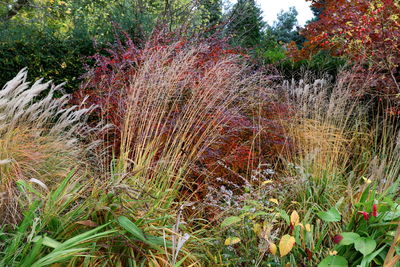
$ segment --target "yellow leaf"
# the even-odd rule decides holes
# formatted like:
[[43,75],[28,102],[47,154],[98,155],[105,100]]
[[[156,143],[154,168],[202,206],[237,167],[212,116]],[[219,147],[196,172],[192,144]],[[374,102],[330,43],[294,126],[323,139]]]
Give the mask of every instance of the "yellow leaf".
[[255,225],[254,223],[253,230],[258,236],[261,232],[262,230],[262,228],[261,224],[257,223]]
[[373,182],[371,180],[364,177],[362,177],[362,178],[366,184],[370,184]]
[[311,231],[311,225],[310,224],[306,224],[305,227],[306,231],[309,232]]
[[292,236],[288,235],[284,235],[281,239],[279,243],[279,249],[281,258],[282,257],[286,256],[292,249],[295,243],[295,238]]
[[300,222],[300,218],[297,212],[297,211],[294,210],[291,214],[290,219],[291,224],[294,225],[298,224]]
[[278,205],[279,203],[277,199],[271,198],[270,197],[269,201],[274,203]]
[[271,180],[266,180],[262,182],[262,186],[263,185],[269,184],[274,182]]
[[240,242],[241,240],[240,238],[236,237],[230,237],[225,240],[225,245],[227,246],[236,244]]
[[269,245],[269,250],[272,255],[276,255],[277,251],[277,247],[274,243],[270,242]]
[[295,201],[291,201],[292,204],[301,204],[299,202]]

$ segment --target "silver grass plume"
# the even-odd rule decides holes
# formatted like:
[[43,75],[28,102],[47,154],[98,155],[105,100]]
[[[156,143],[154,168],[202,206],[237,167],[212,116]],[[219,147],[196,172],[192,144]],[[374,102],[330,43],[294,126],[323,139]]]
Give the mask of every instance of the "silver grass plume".
[[[59,98],[54,97],[55,92],[61,90],[63,84],[55,86],[50,82],[43,83],[41,78],[32,85],[27,81],[27,69],[24,68],[0,90],[0,136],[6,132],[20,126],[22,126],[34,129],[36,135],[48,134],[64,141],[71,146],[75,145],[78,137],[85,137],[90,134],[105,126],[101,123],[95,127],[89,127],[86,123],[88,116],[96,107],[82,108],[78,105],[70,106],[69,104],[70,95],[65,95]],[[44,98],[37,98],[47,90],[49,90],[47,94]],[[92,148],[96,144],[92,143],[88,147]]]

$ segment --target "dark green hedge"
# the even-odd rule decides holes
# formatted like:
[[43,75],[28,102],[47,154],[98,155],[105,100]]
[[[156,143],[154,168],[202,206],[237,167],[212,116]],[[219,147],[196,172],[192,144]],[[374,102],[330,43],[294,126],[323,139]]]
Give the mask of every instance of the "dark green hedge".
[[79,88],[80,78],[85,71],[84,66],[85,62],[89,63],[87,57],[95,52],[93,46],[92,41],[87,39],[73,40],[60,40],[51,36],[38,34],[24,40],[0,41],[0,89],[9,80],[13,78],[21,68],[28,67],[28,72],[29,80],[32,81],[43,77],[46,81],[51,80],[55,83],[68,82],[63,88],[69,93]]
[[277,66],[284,78],[290,80],[293,78],[296,80],[303,79],[305,74],[310,75],[315,78],[321,78],[327,75],[331,76],[334,80],[338,73],[347,63],[345,59],[331,56],[327,51],[321,51],[310,59],[294,62],[289,58],[286,59],[279,62]]

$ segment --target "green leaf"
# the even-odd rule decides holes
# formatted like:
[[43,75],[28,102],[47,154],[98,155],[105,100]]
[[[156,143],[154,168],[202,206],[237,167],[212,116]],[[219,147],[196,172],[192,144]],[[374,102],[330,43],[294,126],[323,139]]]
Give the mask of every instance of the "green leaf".
[[142,230],[134,223],[126,217],[124,216],[120,216],[117,220],[122,227],[131,234],[133,235],[133,237],[145,243],[153,248],[158,250],[161,251],[164,246],[168,247],[172,247],[171,241],[165,240],[164,239],[164,238],[153,236],[145,236]]
[[277,209],[277,210],[282,218],[283,218],[288,225],[290,225],[290,218],[288,214],[287,215],[286,211],[279,209]]
[[126,217],[124,216],[120,216],[118,219],[119,224],[127,231],[133,235],[133,236],[141,241],[145,242],[147,241],[144,235],[144,234],[140,228],[135,225],[137,224],[135,224]]
[[221,227],[225,227],[230,226],[237,223],[241,221],[241,218],[237,216],[233,216],[229,217],[225,219],[224,220],[221,224]]
[[63,244],[51,238],[46,236],[45,237],[39,236],[37,236],[31,241],[35,243],[40,241],[44,245],[52,248],[56,248]]
[[340,242],[340,245],[349,245],[355,243],[356,239],[360,237],[359,234],[352,232],[344,232],[340,234],[343,238]]
[[375,240],[371,238],[360,237],[356,239],[354,245],[356,250],[360,252],[365,256],[371,253],[375,250],[376,246],[376,242]]
[[386,245],[384,246],[372,253],[364,257],[363,258],[362,263],[361,261],[361,266],[368,266],[369,263],[377,257],[375,256],[378,256],[383,250],[384,249],[386,248]]
[[396,219],[400,217],[400,205],[397,205],[396,203],[396,208],[391,210],[392,211],[387,212],[382,219],[385,221],[391,221]]
[[42,247],[43,238],[41,237],[40,237],[35,244],[31,250],[29,255],[24,257],[24,260],[20,266],[21,267],[28,267],[32,266],[32,264],[37,256],[40,254]]
[[344,267],[348,266],[348,262],[345,257],[339,256],[328,256],[318,264],[318,267]]
[[154,245],[161,246],[172,247],[172,242],[169,240],[163,239],[165,238],[150,235],[146,235],[147,242],[148,242]]
[[328,222],[337,222],[341,220],[341,215],[339,212],[336,208],[337,207],[332,207],[331,209],[325,212],[318,212],[317,214],[323,221]]

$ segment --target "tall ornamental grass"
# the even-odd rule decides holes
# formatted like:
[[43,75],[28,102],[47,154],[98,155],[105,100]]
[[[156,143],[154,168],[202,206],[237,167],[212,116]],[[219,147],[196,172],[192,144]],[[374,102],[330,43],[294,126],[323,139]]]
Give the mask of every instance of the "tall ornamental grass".
[[[0,90],[0,191],[1,197],[0,210],[4,216],[0,217],[1,224],[8,222],[16,223],[20,218],[21,207],[22,203],[18,203],[19,193],[16,189],[16,182],[20,180],[30,183],[39,190],[46,191],[61,180],[74,167],[83,162],[80,158],[85,152],[78,139],[95,128],[86,127],[85,120],[94,107],[81,109],[77,106],[68,105],[69,96],[65,95],[60,98],[55,98],[54,94],[61,90],[61,85],[57,86],[51,85],[51,82],[43,83],[41,79],[30,85],[27,81],[27,70],[23,69]],[[93,143],[88,142],[85,148],[89,149]]]

